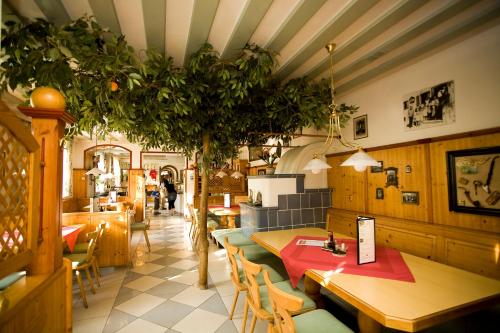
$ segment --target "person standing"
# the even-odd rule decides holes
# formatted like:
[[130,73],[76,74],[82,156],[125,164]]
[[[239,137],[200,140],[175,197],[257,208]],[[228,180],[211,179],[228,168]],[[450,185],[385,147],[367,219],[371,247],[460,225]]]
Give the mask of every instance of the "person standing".
[[177,193],[175,187],[175,185],[171,176],[170,176],[166,178],[165,182],[165,186],[167,190],[168,194],[167,196],[168,202],[168,210],[176,209],[175,208],[175,204],[174,206],[177,197]]

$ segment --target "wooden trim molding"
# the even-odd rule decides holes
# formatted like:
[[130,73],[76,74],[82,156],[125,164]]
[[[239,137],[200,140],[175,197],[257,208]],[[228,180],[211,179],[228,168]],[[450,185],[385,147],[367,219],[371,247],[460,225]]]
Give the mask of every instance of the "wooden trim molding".
[[24,114],[31,117],[50,119],[56,119],[61,120],[68,124],[72,124],[76,122],[76,118],[69,113],[62,109],[53,109],[35,108],[23,106],[18,106],[18,109]]
[[[449,140],[459,139],[484,135],[499,133],[500,131],[500,127],[495,127],[493,128],[485,129],[454,134],[430,138],[426,138],[387,145],[365,148],[363,149],[367,152],[371,152],[381,150],[396,148],[405,147],[420,144],[430,143]],[[336,153],[326,154],[325,157],[334,157],[352,154],[354,150],[345,151]]]

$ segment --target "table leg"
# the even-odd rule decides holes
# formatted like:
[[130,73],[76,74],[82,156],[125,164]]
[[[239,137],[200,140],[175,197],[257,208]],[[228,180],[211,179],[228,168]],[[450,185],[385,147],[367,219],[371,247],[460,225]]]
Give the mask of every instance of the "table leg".
[[362,333],[380,333],[382,330],[382,325],[363,312],[358,310],[358,314],[357,318],[359,330]]
[[230,228],[234,228],[236,227],[235,224],[235,217],[233,216],[229,216],[228,219],[228,226],[226,227]]
[[226,215],[222,215],[221,218],[220,222],[220,227],[224,229],[227,228],[228,228],[228,222],[227,217]]
[[315,301],[317,308],[321,309],[325,307],[325,303],[320,293],[321,285],[311,278],[305,274],[304,279],[304,286],[305,292],[311,299]]

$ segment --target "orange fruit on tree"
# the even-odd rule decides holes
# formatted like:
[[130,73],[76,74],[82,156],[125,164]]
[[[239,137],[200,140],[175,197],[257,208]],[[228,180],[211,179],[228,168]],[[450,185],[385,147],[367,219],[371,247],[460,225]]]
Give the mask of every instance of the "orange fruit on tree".
[[49,87],[37,87],[31,94],[30,99],[30,103],[31,107],[37,108],[52,109],[65,109],[65,99],[62,93],[56,89]]
[[119,87],[118,83],[114,82],[116,81],[111,81],[110,86],[112,92],[113,92],[117,91]]

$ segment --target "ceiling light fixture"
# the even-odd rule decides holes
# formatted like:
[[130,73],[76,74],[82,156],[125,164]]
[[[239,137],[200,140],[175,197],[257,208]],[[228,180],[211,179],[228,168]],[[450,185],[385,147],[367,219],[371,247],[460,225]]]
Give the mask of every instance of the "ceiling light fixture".
[[240,177],[244,177],[244,173],[243,175],[239,170],[238,172],[237,170],[231,174],[231,177],[237,179],[242,178]]
[[310,170],[313,174],[317,174],[326,169],[331,168],[326,162],[320,159],[318,155],[323,155],[327,150],[329,146],[333,144],[333,140],[336,139],[345,147],[359,150],[340,165],[343,166],[353,166],[356,171],[360,172],[365,171],[368,166],[379,166],[378,162],[363,151],[362,147],[358,144],[347,141],[341,133],[340,118],[340,113],[335,102],[333,72],[333,53],[336,45],[334,43],[326,44],[326,48],[329,54],[330,62],[329,70],[330,76],[330,82],[331,104],[328,106],[331,111],[330,113],[328,129],[328,135],[325,141],[324,149],[321,154],[315,154],[312,159],[306,165],[302,170]]
[[[87,175],[91,175],[95,177],[96,177],[106,173],[102,170],[97,167],[93,167],[93,168],[86,172],[85,174]],[[98,156],[97,155],[97,139],[98,141],[97,133],[97,129],[96,127],[95,134],[96,140],[95,144],[95,148],[94,157]],[[91,162],[94,164],[94,161]]]
[[222,169],[218,171],[215,176],[219,178],[222,178],[228,176],[228,174],[224,171]]

